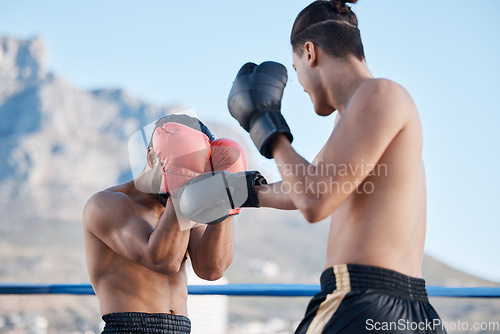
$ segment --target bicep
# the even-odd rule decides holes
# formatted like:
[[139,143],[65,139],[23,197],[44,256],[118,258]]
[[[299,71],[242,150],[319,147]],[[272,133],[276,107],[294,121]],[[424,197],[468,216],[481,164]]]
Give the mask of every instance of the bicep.
[[154,229],[149,223],[136,214],[123,221],[115,221],[112,227],[103,234],[104,242],[113,250],[120,255],[134,262],[140,262],[147,257],[147,247],[149,239]]
[[[393,140],[404,127],[406,118],[405,113],[398,110],[398,104],[382,99],[377,101],[374,97],[372,101],[357,100],[343,115],[329,139],[316,166],[320,172],[332,180],[336,181],[340,188],[353,190],[369,175]],[[346,183],[351,183],[352,187],[341,187]]]
[[149,238],[154,229],[150,224],[141,217],[138,213],[130,199],[120,197],[113,194],[95,199],[92,203],[88,203],[84,212],[84,222],[89,232],[93,234],[104,243],[113,251],[127,259],[134,262],[140,262],[145,256],[146,249]]
[[361,177],[368,172],[365,167],[364,169],[358,167],[372,166],[376,164],[393,139],[402,128],[391,119],[386,119],[382,116],[378,117],[374,115],[368,115],[364,117],[346,117],[344,122],[339,124],[338,129],[332,134],[327,143],[327,147],[323,153],[319,165],[342,167],[346,168],[346,173],[341,173],[341,175],[352,175],[357,177]]

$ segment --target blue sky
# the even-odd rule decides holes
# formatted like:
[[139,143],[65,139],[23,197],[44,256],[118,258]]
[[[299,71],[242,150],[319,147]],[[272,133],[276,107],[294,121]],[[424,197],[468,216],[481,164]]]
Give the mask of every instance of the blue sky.
[[[0,34],[22,38],[40,35],[49,49],[49,68],[80,89],[123,87],[133,95],[152,103],[166,105],[177,103],[189,108],[194,107],[201,118],[237,125],[227,112],[226,99],[233,79],[240,66],[247,61],[259,62],[270,60],[282,62],[289,69],[289,80],[283,100],[283,112],[295,136],[294,147],[310,161],[332,131],[333,117],[321,118],[314,114],[309,98],[302,90],[293,71],[289,35],[295,17],[310,1],[273,0],[239,1],[95,1],[75,2],[50,0],[41,2],[18,0],[0,3]],[[500,65],[499,20],[500,2],[493,0],[476,2],[460,0],[424,1],[381,0],[377,1],[361,0],[353,7],[358,16],[368,64],[374,75],[391,79],[401,84],[412,94],[420,111],[424,129],[424,155],[428,179],[428,226],[426,252],[462,270],[500,282],[500,219],[497,211],[500,185],[498,170],[500,166],[500,109],[499,90]]]

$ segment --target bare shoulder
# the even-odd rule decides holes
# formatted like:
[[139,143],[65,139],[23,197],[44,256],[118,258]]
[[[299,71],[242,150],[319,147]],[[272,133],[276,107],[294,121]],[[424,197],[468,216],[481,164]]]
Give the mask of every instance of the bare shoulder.
[[97,192],[92,195],[88,200],[85,206],[84,212],[90,210],[90,212],[103,210],[110,206],[122,205],[131,200],[128,196],[121,192],[112,191],[108,189]]
[[358,90],[363,93],[369,95],[386,95],[386,94],[403,97],[407,97],[411,98],[409,94],[405,88],[399,84],[391,80],[383,78],[375,78],[373,79],[369,79],[363,82],[360,86]]
[[135,213],[137,210],[132,200],[125,194],[121,192],[113,191],[107,189],[96,193],[90,197],[85,205],[83,213],[83,223],[86,228],[90,229],[97,224],[101,226],[105,223],[109,223],[112,219],[115,220],[125,215],[129,215],[131,213]]
[[377,109],[381,112],[396,112],[400,114],[416,112],[416,108],[415,104],[411,96],[405,88],[396,82],[387,79],[379,78],[366,80],[363,84],[360,85],[353,98],[353,102],[356,101],[361,104],[363,104],[371,109]]

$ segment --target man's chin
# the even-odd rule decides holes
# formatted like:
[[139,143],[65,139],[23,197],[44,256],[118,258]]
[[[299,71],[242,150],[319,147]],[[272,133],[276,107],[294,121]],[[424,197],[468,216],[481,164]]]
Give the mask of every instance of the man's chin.
[[315,110],[316,114],[320,116],[325,117],[330,115],[336,111],[336,109],[330,108],[316,108]]

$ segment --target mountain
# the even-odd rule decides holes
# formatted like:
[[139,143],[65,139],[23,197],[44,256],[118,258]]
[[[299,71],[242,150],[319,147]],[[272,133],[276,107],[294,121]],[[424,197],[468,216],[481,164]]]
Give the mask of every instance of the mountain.
[[[88,91],[75,89],[68,81],[47,69],[45,46],[39,36],[29,40],[0,37],[0,264],[0,282],[76,283],[88,282],[85,264],[81,222],[81,212],[88,197],[95,192],[131,178],[128,145],[129,138],[138,130],[163,115],[183,110],[178,106],[155,106],[135,98],[122,89],[99,89]],[[328,223],[308,224],[299,213],[265,209],[246,209],[235,220],[235,254],[233,263],[225,276],[231,282],[317,283],[325,261]],[[91,296],[0,296],[0,333],[44,333],[59,333],[98,332],[100,324],[97,300]],[[232,333],[249,332],[245,326],[262,322],[269,328],[282,328],[283,333],[291,330],[293,323],[301,318],[309,298],[283,298],[231,297],[230,302],[230,321]],[[500,309],[498,300],[435,300],[439,313],[448,319],[493,319]],[[424,274],[429,284],[446,285],[492,285],[496,284],[461,272],[427,256],[424,260]],[[241,130],[207,120],[207,124],[217,136],[229,137],[246,145],[248,138]],[[250,154],[250,166],[256,166],[255,160]]]

